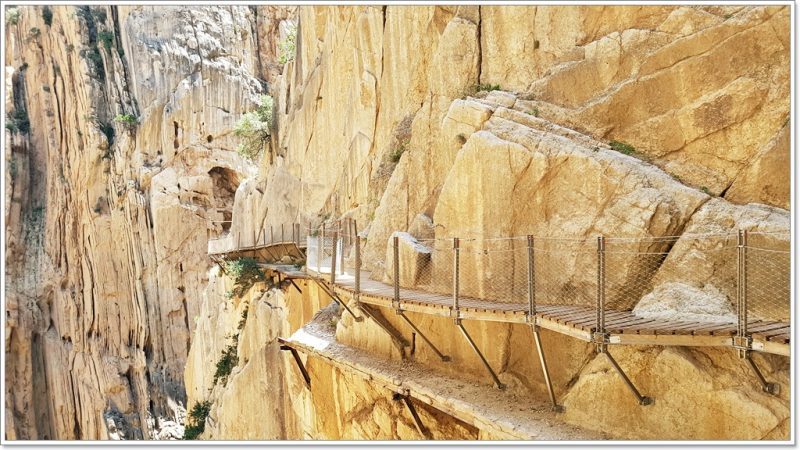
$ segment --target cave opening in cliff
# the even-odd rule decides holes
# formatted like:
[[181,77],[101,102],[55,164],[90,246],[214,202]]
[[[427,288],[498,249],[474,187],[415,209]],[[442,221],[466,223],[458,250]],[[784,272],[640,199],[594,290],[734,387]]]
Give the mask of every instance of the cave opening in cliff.
[[208,173],[212,180],[213,184],[213,190],[214,204],[218,213],[222,215],[219,223],[222,228],[222,233],[226,233],[230,230],[235,193],[240,183],[239,175],[233,170],[221,167],[213,167]]

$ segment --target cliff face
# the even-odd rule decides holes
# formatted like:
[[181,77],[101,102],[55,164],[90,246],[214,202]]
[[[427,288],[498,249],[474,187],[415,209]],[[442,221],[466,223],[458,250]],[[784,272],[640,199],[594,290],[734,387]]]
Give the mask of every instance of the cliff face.
[[[205,400],[213,402],[204,438],[237,439],[260,438],[418,438],[406,412],[380,390],[343,369],[309,358],[315,391],[307,392],[292,361],[278,350],[277,337],[294,333],[329,301],[311,285],[278,290],[259,284],[241,298],[227,298],[227,282],[205,256],[207,240],[228,232],[249,235],[265,227],[345,216],[355,218],[368,235],[363,259],[375,278],[383,278],[388,237],[397,230],[420,236],[543,234],[661,236],[745,226],[766,230],[789,229],[789,9],[785,7],[698,6],[562,7],[429,6],[211,7],[65,7],[51,7],[51,21],[42,7],[20,7],[17,20],[6,23],[6,111],[28,111],[30,133],[6,133],[6,424],[9,439],[165,438],[178,435],[184,408]],[[778,357],[759,361],[784,387],[779,400],[758,391],[735,356],[722,351],[632,348],[619,357],[633,368],[632,376],[662,401],[646,412],[624,400],[627,394],[586,344],[545,332],[545,345],[560,354],[551,364],[568,412],[557,419],[622,437],[785,438],[788,434],[788,362]],[[526,327],[476,323],[477,345],[498,349],[489,359],[518,396],[546,399]],[[255,165],[239,157],[232,126],[267,86],[275,98],[277,117],[271,143]],[[482,368],[447,319],[412,318],[456,359],[444,365],[422,347],[416,362],[468,380],[483,380]],[[400,356],[374,323],[356,324],[346,315],[334,320],[338,342],[390,360]],[[505,437],[433,409],[421,411],[436,438]],[[218,356],[233,343],[239,361],[224,384],[213,381]],[[277,43],[297,17],[296,57],[281,67]],[[715,282],[715,261],[706,260],[702,270],[682,275],[701,284]],[[684,410],[727,411],[725,425],[710,416],[687,422]],[[622,405],[614,413],[599,415],[593,401]],[[605,145],[611,140],[629,144],[622,156]],[[674,253],[677,268],[695,253]],[[114,120],[119,113],[137,117],[134,124]],[[697,384],[706,389],[700,397],[689,394]]]
[[[788,230],[789,177],[785,162],[788,157],[788,9],[766,7],[387,7],[300,7],[296,59],[288,64],[275,92],[279,113],[273,160],[263,160],[258,177],[238,190],[231,229],[246,234],[267,226],[345,216],[355,218],[367,234],[364,258],[375,279],[383,279],[388,237],[398,229],[418,237],[538,235],[592,236],[597,234],[652,237],[755,227],[761,230]],[[761,393],[755,383],[741,384],[748,370],[729,351],[636,347],[617,350],[633,377],[659,399],[656,407],[645,410],[631,402],[625,388],[589,346],[560,335],[544,333],[545,347],[556,353],[550,369],[568,412],[558,418],[585,428],[571,438],[585,438],[587,428],[626,438],[784,439],[787,435],[786,393],[777,399]],[[416,438],[415,433],[401,434],[403,415],[384,414],[382,407],[370,419],[359,412],[384,403],[385,393],[371,390],[311,356],[307,360],[314,388],[309,394],[288,355],[255,383],[290,403],[256,430],[241,425],[242,416],[228,412],[233,397],[240,410],[260,414],[262,397],[246,397],[252,377],[235,375],[252,369],[242,359],[224,388],[213,384],[214,365],[205,362],[209,346],[191,350],[186,380],[191,404],[206,399],[213,403],[204,437],[238,436],[298,438]],[[474,322],[472,332],[503,380],[521,395],[540,400],[547,397],[526,327]],[[444,365],[423,345],[413,360],[467,380],[486,380],[484,371],[449,320],[412,315],[412,319],[455,360]],[[713,285],[730,294],[730,280],[719,279],[720,259],[686,240],[657,277],[663,289]],[[337,341],[381,358],[398,359],[399,354],[383,331],[370,322],[354,323],[346,313],[334,321]],[[237,302],[209,289],[199,320],[217,336],[236,333],[228,318]],[[492,436],[484,427],[469,428],[454,419],[428,422],[434,434],[473,438]],[[303,302],[281,301],[293,288],[261,301],[283,314],[328,300],[313,290]],[[758,359],[770,375],[788,390],[785,358]],[[287,336],[300,326],[282,321],[278,332],[261,342],[263,355],[277,352],[277,336]],[[579,260],[565,264],[566,277],[581,278]],[[399,330],[407,329],[390,313],[385,319]],[[680,411],[697,411],[699,420],[687,421]],[[727,411],[724,421],[710,417],[713,411]],[[597,403],[616,405],[600,414]],[[610,140],[630,145],[608,147]],[[484,272],[470,278],[488,280]]]
[[[207,240],[227,227],[235,189],[252,170],[236,153],[230,129],[241,114],[251,108],[264,80],[275,76],[260,61],[273,55],[259,47],[275,47],[278,36],[270,14],[277,20],[290,14],[289,10],[272,8],[258,13],[247,8],[107,7],[49,7],[50,20],[42,7],[19,7],[19,17],[5,25],[8,93],[6,111],[28,111],[31,133],[6,134],[7,189],[6,208],[7,255],[6,266],[7,331],[6,335],[7,427],[8,439],[140,439],[175,434],[186,400],[183,371],[210,264],[205,254]],[[136,117],[135,125],[115,120],[118,113]]]

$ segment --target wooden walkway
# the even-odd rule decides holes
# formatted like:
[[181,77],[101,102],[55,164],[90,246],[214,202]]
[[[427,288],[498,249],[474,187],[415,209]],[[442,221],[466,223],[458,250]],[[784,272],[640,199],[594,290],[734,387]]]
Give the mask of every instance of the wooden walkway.
[[[605,310],[605,322],[609,344],[630,345],[701,346],[734,347],[734,337],[737,331],[737,323],[714,323],[643,318],[634,315],[632,311]],[[458,319],[516,323],[534,323],[540,327],[586,341],[592,342],[596,321],[595,305],[575,305],[537,302],[534,318],[529,317],[526,303],[509,303],[461,296],[459,300]],[[299,260],[305,257],[305,242],[287,241],[260,244],[233,249],[218,248],[214,252],[209,244],[209,256],[217,262],[227,258],[249,257],[278,263],[285,255]],[[768,321],[750,321],[747,326],[752,338],[752,350],[786,356],[790,355],[791,326],[788,322]],[[423,290],[400,288],[399,310],[445,317],[451,317],[452,296]],[[394,308],[394,286],[371,279],[366,271],[361,273],[359,302],[385,308]],[[316,273],[311,267],[304,272],[290,265],[261,264],[266,268],[282,274],[288,279],[314,277],[323,281],[329,277],[329,272]],[[355,277],[351,274],[337,275],[333,289],[337,293],[352,299],[356,294]]]
[[[302,272],[294,266],[282,264],[287,256],[296,260],[305,259],[305,248],[297,241],[279,242],[214,252],[209,241],[209,256],[218,263],[233,257],[263,258],[268,263],[259,265],[276,273],[279,282],[286,281],[302,292],[293,279],[305,278],[318,284],[321,289],[360,322],[365,317],[372,319],[391,336],[393,342],[402,352],[404,339],[369,306],[389,308],[397,312],[444,361],[448,360],[402,312],[410,312],[448,318],[454,321],[493,379],[495,386],[501,389],[506,388],[461,323],[462,320],[472,320],[527,324],[531,327],[551,401],[555,410],[560,410],[549,375],[542,347],[539,329],[545,329],[595,344],[598,352],[604,355],[641,405],[651,405],[654,399],[641,394],[608,351],[609,346],[625,345],[705,347],[732,348],[751,367],[765,392],[778,395],[780,385],[767,381],[751,357],[751,350],[786,356],[790,355],[790,323],[777,321],[748,321],[746,335],[739,330],[745,323],[718,323],[639,317],[631,311],[602,308],[602,288],[596,304],[575,304],[574,299],[537,298],[534,306],[532,299],[520,299],[519,303],[459,296],[455,302],[454,296],[421,289],[409,289],[369,279],[368,273],[341,270],[345,259],[337,253],[336,238],[334,234],[330,256],[316,257],[316,271],[313,262]],[[286,342],[282,349],[290,350],[309,381],[296,350]],[[356,267],[360,267],[360,241],[356,239],[355,253]],[[357,316],[347,304],[355,304],[360,312]],[[397,246],[395,238],[395,261],[397,261]]]
[[[732,347],[737,328],[737,323],[715,323],[665,320],[638,317],[631,311],[606,310],[606,329],[609,333],[609,344],[681,346],[709,346]],[[595,329],[596,311],[594,306],[562,305],[540,303],[536,305],[535,323],[540,327],[590,342]],[[493,302],[489,300],[459,297],[460,319],[518,323],[530,323],[526,303]],[[785,322],[757,321],[749,323],[748,328],[753,334],[753,349],[765,352],[788,356],[790,352],[790,324]],[[448,295],[400,288],[400,310],[444,317],[451,317],[452,296]],[[393,309],[394,289],[392,285],[369,279],[367,274],[362,272],[360,302]],[[335,291],[351,298],[355,295],[355,280],[353,276],[337,276]]]

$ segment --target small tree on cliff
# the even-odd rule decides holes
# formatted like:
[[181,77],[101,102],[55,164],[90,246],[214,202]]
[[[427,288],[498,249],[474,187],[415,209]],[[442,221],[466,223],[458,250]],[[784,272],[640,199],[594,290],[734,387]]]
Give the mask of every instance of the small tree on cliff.
[[234,260],[224,262],[224,268],[226,273],[234,282],[234,287],[231,292],[234,296],[240,297],[257,282],[265,280],[265,276],[259,268],[257,262],[252,258],[239,258]]
[[234,128],[234,135],[243,138],[243,142],[239,146],[237,150],[239,154],[254,161],[270,138],[273,119],[273,98],[267,94],[260,97],[259,105],[255,111],[245,113],[236,124]]

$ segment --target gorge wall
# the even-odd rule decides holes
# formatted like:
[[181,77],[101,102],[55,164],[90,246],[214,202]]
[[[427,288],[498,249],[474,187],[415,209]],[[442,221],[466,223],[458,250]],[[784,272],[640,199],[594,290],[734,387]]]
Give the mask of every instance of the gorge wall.
[[[212,404],[204,439],[416,439],[416,431],[402,406],[368,383],[339,368],[307,358],[315,390],[307,392],[291,360],[279,351],[276,339],[296,332],[329,302],[312,284],[275,289],[261,282],[240,298],[226,295],[230,283],[206,257],[206,242],[225,233],[249,234],[269,226],[344,217],[356,218],[366,237],[364,260],[376,279],[383,277],[388,236],[399,229],[418,237],[473,235],[488,237],[527,234],[662,236],[743,228],[765,231],[789,230],[789,8],[776,6],[558,6],[160,7],[61,7],[53,7],[50,21],[42,7],[20,7],[17,19],[6,22],[6,112],[27,111],[31,132],[6,133],[6,427],[8,439],[179,438],[186,408],[207,399]],[[787,439],[789,431],[788,358],[757,359],[783,388],[779,399],[760,392],[732,351],[642,347],[620,351],[619,360],[659,401],[652,409],[641,409],[586,344],[544,332],[558,393],[567,409],[560,419],[583,428],[572,439],[597,430],[622,438]],[[488,357],[515,394],[534,400],[547,398],[524,327],[469,323],[480,347],[497,347]],[[482,368],[447,320],[412,317],[455,357],[444,365],[421,346],[414,362],[469,380],[485,380]],[[233,126],[265,90],[275,97],[276,126],[260,160],[252,163],[237,155]],[[390,360],[400,358],[380,329],[337,315],[331,321],[338,342]],[[503,437],[432,408],[420,409],[435,438]],[[214,383],[215,363],[234,335],[238,364],[224,383]],[[279,65],[278,42],[285,37],[288,19],[298,23],[295,59]],[[717,284],[713,260],[685,278],[699,285]],[[612,139],[632,145],[630,156],[607,147]],[[135,115],[134,126],[113,120],[119,114]],[[600,415],[596,402],[620,406]],[[694,254],[674,252],[677,267]]]

